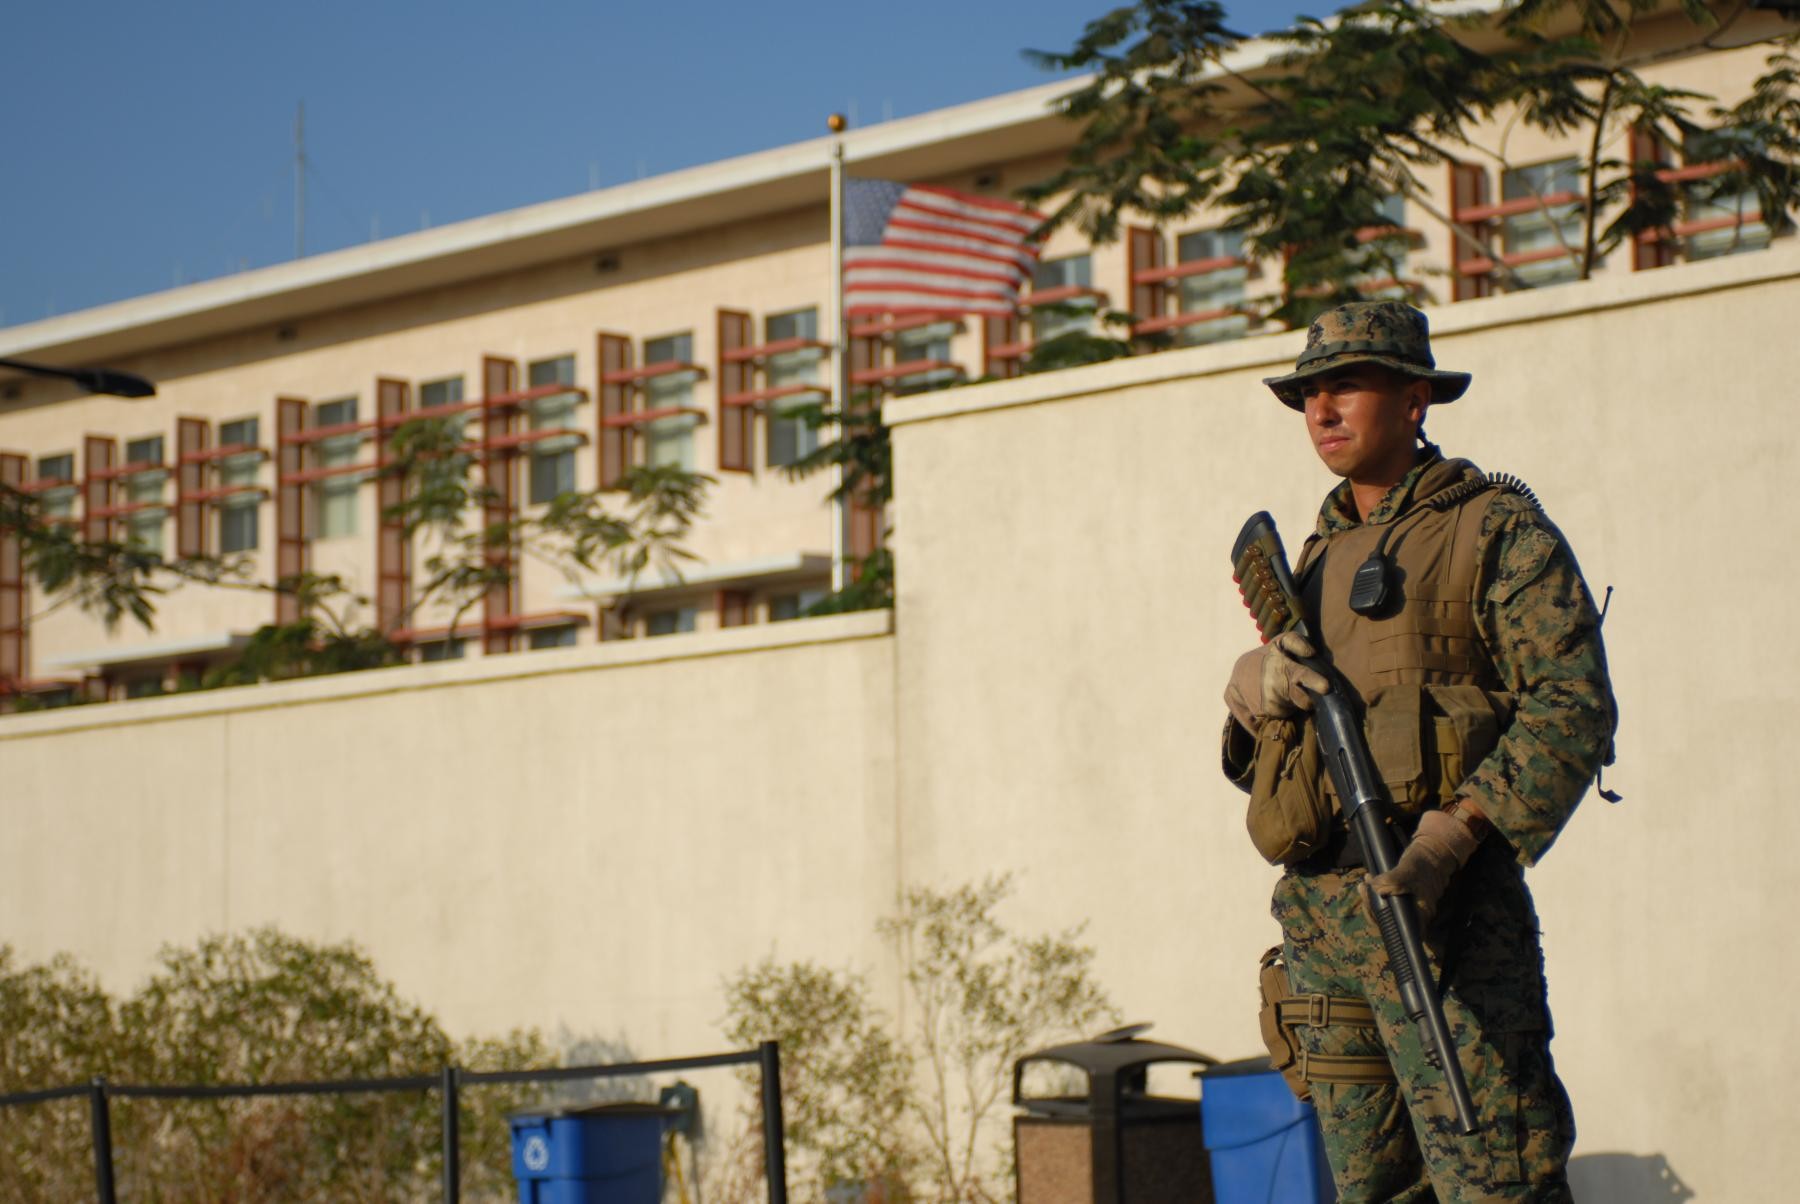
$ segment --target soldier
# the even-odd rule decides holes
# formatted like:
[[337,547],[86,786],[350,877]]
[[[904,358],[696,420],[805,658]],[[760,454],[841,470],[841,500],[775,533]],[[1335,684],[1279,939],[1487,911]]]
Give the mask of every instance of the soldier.
[[[1295,570],[1320,649],[1362,696],[1371,750],[1409,838],[1392,873],[1371,879],[1320,770],[1307,712],[1324,681],[1291,658],[1315,653],[1296,632],[1242,656],[1226,690],[1225,769],[1251,795],[1250,828],[1263,855],[1286,864],[1272,899],[1291,994],[1334,1000],[1286,1009],[1271,1052],[1299,1051],[1290,1081],[1303,1076],[1317,1108],[1340,1201],[1565,1201],[1574,1120],[1548,1050],[1551,1033],[1536,913],[1521,871],[1547,852],[1608,754],[1616,716],[1595,605],[1566,540],[1516,480],[1484,477],[1469,461],[1446,459],[1422,432],[1428,406],[1460,398],[1470,375],[1435,369],[1425,315],[1398,301],[1343,304],[1315,320],[1293,373],[1264,381],[1283,403],[1303,414],[1316,454],[1342,481],[1327,497]],[[1481,1126],[1472,1137],[1457,1134],[1441,1072],[1425,1063],[1361,892],[1414,895],[1422,912],[1448,1019]]]

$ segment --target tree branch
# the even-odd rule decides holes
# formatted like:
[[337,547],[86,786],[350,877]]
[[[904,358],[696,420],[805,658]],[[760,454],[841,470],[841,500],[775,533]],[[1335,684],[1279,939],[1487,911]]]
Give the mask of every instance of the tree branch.
[[[1616,88],[1616,74],[1609,73],[1602,91],[1594,119],[1588,154],[1583,245],[1579,279],[1586,280],[1591,277],[1596,251],[1598,215],[1598,192],[1599,158],[1612,99]],[[1553,228],[1558,229],[1560,239],[1560,226],[1553,222]]]

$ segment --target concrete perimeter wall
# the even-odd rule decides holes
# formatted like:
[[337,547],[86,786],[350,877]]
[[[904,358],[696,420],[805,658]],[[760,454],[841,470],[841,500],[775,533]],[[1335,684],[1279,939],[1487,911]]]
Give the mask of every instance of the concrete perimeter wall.
[[[1800,582],[1791,553],[1800,461],[1790,350],[1800,292],[1800,256],[1791,245],[1768,253],[1432,310],[1437,362],[1475,374],[1467,397],[1430,413],[1428,431],[1448,452],[1525,478],[1571,541],[1595,590],[1616,587],[1605,631],[1623,718],[1610,785],[1627,797],[1615,808],[1591,794],[1541,866],[1530,873],[1544,924],[1558,1063],[1576,1104],[1583,1200],[1683,1199],[1675,1183],[1720,1204],[1794,1199],[1784,1132],[1800,1058],[1792,1028],[1750,1000],[1789,998],[1800,986],[1792,929],[1800,903],[1800,809],[1785,729],[1800,690],[1800,651],[1785,632]],[[1295,416],[1258,382],[1291,366],[1304,336],[1290,333],[894,402],[897,560],[904,585],[897,616],[902,863],[909,878],[955,881],[1000,863],[1025,870],[1021,918],[1046,925],[1089,916],[1102,976],[1134,1019],[1156,1019],[1160,1036],[1226,1057],[1256,1051],[1254,959],[1279,936],[1265,908],[1275,872],[1260,862],[1243,830],[1244,799],[1218,772],[1221,691],[1231,662],[1255,637],[1229,579],[1228,547],[1245,517],[1268,508],[1296,550],[1331,484]]]
[[846,961],[894,898],[891,644],[886,613],[392,670],[16,717],[1,724],[0,937],[31,958],[69,950],[120,990],[136,985],[160,943],[270,923],[307,938],[359,940],[406,995],[437,1011],[455,1033],[493,1033],[525,1023],[624,1041],[645,1058],[721,1050],[722,978],[767,954]]
[[[1228,579],[1227,545],[1250,510],[1269,508],[1296,545],[1330,483],[1295,418],[1257,383],[1293,360],[1302,336],[1287,334],[894,401],[898,611],[504,657],[8,718],[0,727],[0,937],[32,959],[66,949],[127,990],[147,972],[158,944],[268,922],[306,936],[359,939],[400,986],[464,1033],[528,1024],[622,1037],[648,1057],[717,1048],[723,976],[769,952],[873,969],[889,999],[894,978],[872,928],[904,882],[949,886],[999,871],[1019,876],[1009,918],[1025,929],[1086,924],[1103,979],[1129,1018],[1156,1020],[1158,1036],[1230,1058],[1255,1052],[1253,965],[1277,934],[1265,908],[1274,872],[1257,861],[1216,761],[1224,673],[1253,636]],[[1439,362],[1475,373],[1469,397],[1430,415],[1431,434],[1449,451],[1528,480],[1572,541],[1595,587],[1617,587],[1606,631],[1622,710],[1616,808],[1591,797],[1532,879],[1545,922],[1558,1060],[1576,1102],[1583,1201],[1696,1198],[1720,1204],[1789,1200],[1783,1101],[1800,1063],[1779,1006],[1800,984],[1791,938],[1800,800],[1781,759],[1800,681],[1800,655],[1784,632],[1797,585],[1789,523],[1800,462],[1786,352],[1800,295],[1800,252],[1784,249],[1433,311]]]

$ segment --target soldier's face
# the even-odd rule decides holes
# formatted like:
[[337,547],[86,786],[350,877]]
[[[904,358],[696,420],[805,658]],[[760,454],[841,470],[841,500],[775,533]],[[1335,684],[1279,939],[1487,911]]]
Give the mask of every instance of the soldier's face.
[[1417,433],[1430,397],[1430,384],[1374,364],[1358,364],[1320,374],[1301,384],[1308,433],[1318,455],[1332,473],[1358,483],[1391,484],[1404,476],[1413,463]]

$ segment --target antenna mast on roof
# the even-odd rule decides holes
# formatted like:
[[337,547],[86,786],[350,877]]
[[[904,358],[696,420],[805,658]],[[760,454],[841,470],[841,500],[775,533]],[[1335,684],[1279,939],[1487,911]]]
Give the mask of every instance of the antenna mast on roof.
[[305,172],[306,162],[304,146],[304,100],[298,104],[294,130],[295,144],[295,259],[304,257],[305,203]]

